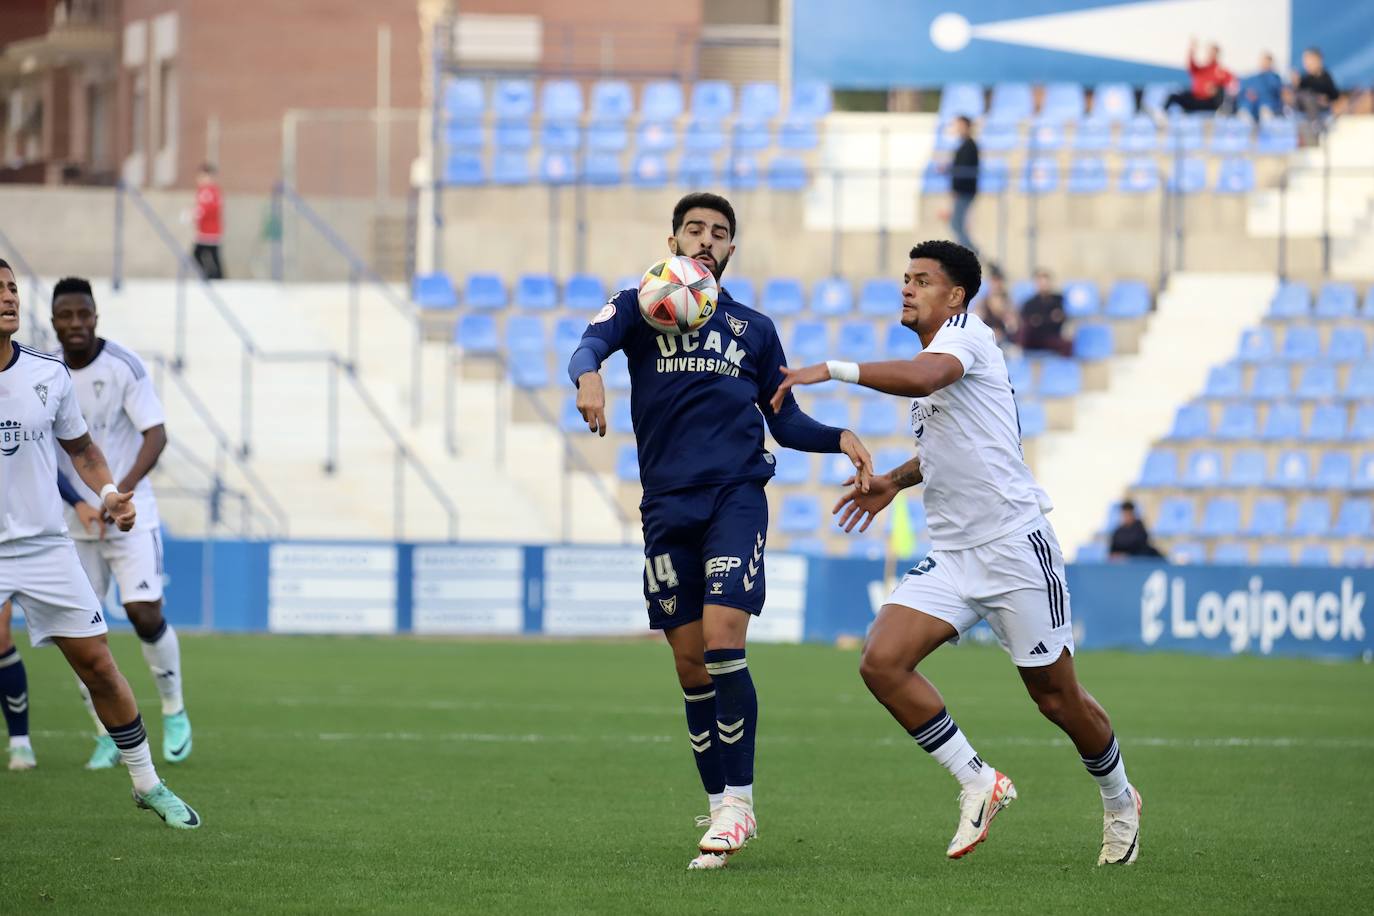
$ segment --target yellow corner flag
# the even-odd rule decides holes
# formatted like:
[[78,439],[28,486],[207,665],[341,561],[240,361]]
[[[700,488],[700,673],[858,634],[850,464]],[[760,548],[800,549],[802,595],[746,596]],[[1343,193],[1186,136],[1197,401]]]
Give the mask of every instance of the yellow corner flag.
[[914,555],[916,544],[907,503],[907,491],[898,491],[891,508],[892,512],[891,529],[889,539],[889,552],[894,559],[905,559]]

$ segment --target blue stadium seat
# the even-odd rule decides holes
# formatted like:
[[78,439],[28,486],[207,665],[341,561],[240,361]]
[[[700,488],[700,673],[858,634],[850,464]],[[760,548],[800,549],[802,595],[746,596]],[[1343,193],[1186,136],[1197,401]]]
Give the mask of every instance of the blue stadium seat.
[[878,356],[878,340],[875,326],[870,321],[847,321],[839,326],[836,343],[836,353],[839,359],[856,362],[867,362],[876,360]]
[[1105,309],[1106,316],[1115,319],[1133,319],[1147,317],[1151,308],[1151,296],[1149,288],[1142,280],[1118,280],[1111,287]]
[[854,474],[854,466],[847,456],[840,454],[827,454],[822,457],[820,483],[827,486],[838,487]]
[[617,294],[622,291],[629,289],[637,289],[641,279],[640,275],[631,274],[622,276],[615,279],[609,289],[612,293]]
[[767,148],[772,142],[771,128],[765,121],[748,120],[740,119],[734,124],[731,136],[731,144],[734,149],[755,151]]
[[1250,561],[1250,544],[1238,541],[1223,541],[1215,544],[1212,549],[1210,558],[1212,563],[1223,565],[1248,565]]
[[1078,152],[1104,152],[1112,147],[1114,126],[1112,121],[1094,115],[1079,122],[1073,132],[1073,138],[1070,145],[1072,149]]
[[1366,318],[1374,318],[1374,285],[1371,285],[1365,296],[1361,312],[1362,316]]
[[819,135],[815,125],[815,121],[811,119],[799,119],[794,116],[789,116],[780,126],[778,130],[778,146],[783,149],[800,151],[813,150],[819,146]]
[[680,83],[667,81],[655,81],[645,85],[642,93],[640,115],[643,119],[653,121],[666,121],[674,119],[683,113],[683,95]]
[[754,309],[757,300],[755,286],[752,280],[740,277],[736,277],[731,279],[725,289],[733,300]]
[[1157,113],[1163,113],[1165,102],[1169,95],[1181,88],[1178,84],[1172,83],[1155,82],[1145,84],[1142,91],[1140,108],[1142,112]]
[[622,123],[630,118],[634,110],[634,98],[629,83],[621,80],[603,80],[595,83],[592,88],[590,104],[590,112],[593,122]]
[[1367,351],[1367,336],[1364,327],[1350,326],[1348,327],[1337,327],[1332,330],[1327,350],[1328,359],[1336,363],[1356,363],[1365,360]]
[[910,447],[886,447],[878,449],[874,455],[875,468],[881,473],[885,473],[898,467],[912,458],[915,450]]
[[1314,309],[1314,317],[1327,319],[1352,318],[1356,316],[1358,309],[1358,297],[1354,285],[1349,283],[1327,282],[1322,287]]
[[1374,490],[1374,452],[1366,452],[1361,455],[1356,464],[1356,468],[1351,487],[1357,491],[1369,491]]
[[1085,112],[1085,98],[1082,84],[1073,82],[1053,82],[1044,87],[1039,117],[1040,121],[1060,123],[1067,121],[1075,121],[1083,117]]
[[1258,565],[1273,566],[1287,566],[1292,565],[1292,549],[1290,545],[1285,543],[1263,544],[1259,550],[1257,560]]
[[507,364],[507,378],[516,387],[526,389],[538,389],[548,387],[550,383],[550,374],[543,352],[527,352],[511,354]]
[[734,90],[729,82],[718,80],[706,80],[693,85],[691,97],[691,113],[694,119],[704,122],[719,122],[730,115],[734,108]]
[[1255,501],[1252,507],[1249,521],[1244,530],[1245,535],[1253,537],[1273,537],[1281,535],[1287,527],[1287,511],[1285,501],[1280,497],[1264,497]]
[[567,308],[586,311],[598,310],[607,302],[608,294],[600,278],[595,275],[584,273],[576,273],[569,278],[564,289],[564,303]]
[[1214,432],[1216,438],[1225,441],[1243,441],[1256,439],[1259,429],[1258,412],[1253,404],[1245,402],[1226,403],[1221,418]]
[[611,431],[618,434],[627,435],[632,435],[634,431],[630,399],[622,397],[613,400],[609,419]]
[[1136,101],[1134,88],[1129,83],[1118,82],[1114,83],[1100,83],[1093,88],[1091,112],[1093,116],[1112,122],[1123,122],[1136,114]]
[[1118,183],[1118,190],[1127,193],[1148,193],[1158,190],[1160,182],[1159,168],[1154,159],[1138,157],[1126,161]]
[[523,152],[497,150],[493,158],[491,177],[493,183],[503,185],[515,185],[528,184],[531,179],[528,155]]
[[779,529],[786,534],[804,534],[814,532],[822,524],[822,513],[820,504],[816,497],[806,494],[788,494],[783,499],[780,512]]
[[[980,152],[1006,152],[1019,148],[1021,144],[1020,127],[1019,122],[994,120],[985,123],[979,133],[978,140]],[[951,139],[948,145],[951,151],[957,147],[956,139],[953,133],[942,131],[941,136],[947,136]]]
[[533,129],[530,121],[524,120],[507,119],[497,121],[494,128],[494,142],[499,153],[504,152],[509,153],[529,150],[533,145]]
[[1094,318],[1099,312],[1101,307],[1100,293],[1095,282],[1087,280],[1065,280],[1062,289],[1066,315],[1073,319]]
[[465,186],[477,185],[485,183],[486,177],[482,158],[479,154],[463,153],[456,153],[448,156],[445,161],[444,180],[447,184]]
[[1028,151],[1033,155],[1055,152],[1063,148],[1066,141],[1066,135],[1064,127],[1059,122],[1052,122],[1036,121],[1028,131],[1026,144]]
[[888,326],[884,341],[884,354],[887,359],[911,359],[920,353],[922,349],[920,339],[917,334],[901,325],[895,323]]
[[1203,537],[1231,537],[1239,534],[1241,513],[1239,501],[1230,497],[1216,497],[1209,500],[1205,506],[1199,532]]
[[492,109],[497,119],[528,119],[535,112],[535,92],[533,82],[525,79],[504,79],[496,84],[491,103]]
[[517,281],[515,300],[517,306],[528,309],[549,310],[556,308],[559,300],[557,285],[553,277],[547,274],[522,274]]
[[1357,406],[1347,437],[1352,441],[1374,441],[1374,403],[1367,403]]
[[616,469],[616,477],[623,482],[639,482],[639,467],[636,446],[632,444],[625,444],[620,446],[617,452]]
[[1057,189],[1059,181],[1059,172],[1057,160],[1047,157],[1033,157],[1026,162],[1021,173],[1019,187],[1022,193],[1031,194],[1041,194],[1053,192]]
[[1330,548],[1325,544],[1311,544],[1300,547],[1297,564],[1303,566],[1332,566]]
[[964,82],[952,82],[944,85],[941,94],[939,109],[940,120],[946,121],[962,115],[975,120],[984,114],[984,91],[982,86],[976,83]]
[[450,78],[445,81],[443,98],[445,116],[450,119],[465,119],[469,120],[481,118],[485,111],[485,93],[481,79],[472,78]]
[[1344,499],[1331,534],[1338,537],[1367,538],[1374,536],[1374,506],[1369,499]]
[[1045,434],[1048,428],[1048,421],[1044,405],[1038,401],[1018,401],[1017,406],[1017,415],[1022,439],[1031,439]]
[[631,385],[631,379],[627,359],[622,351],[616,351],[610,355],[603,364],[603,375],[607,389],[614,391],[629,392]]
[[1033,367],[1030,361],[1022,356],[1006,356],[1005,361],[1008,372],[1009,381],[1015,394],[1022,395],[1032,393],[1034,389]]
[[1374,550],[1367,555],[1364,547],[1359,545],[1351,545],[1344,548],[1341,555],[1341,566],[1354,567],[1374,566]]
[[860,405],[856,431],[860,436],[878,437],[882,436],[901,435],[905,432],[904,425],[906,421],[905,411],[900,404],[889,398],[863,401]]
[[1367,400],[1374,399],[1374,362],[1361,362],[1349,368],[1343,395],[1348,399],[1360,399]]
[[1123,152],[1137,154],[1152,152],[1157,149],[1159,142],[1158,127],[1148,115],[1138,114],[1122,124],[1118,138],[1118,148]]
[[1331,528],[1331,516],[1329,500],[1325,497],[1309,497],[1300,501],[1295,512],[1290,532],[1293,536],[1306,537],[1324,536]]
[[824,83],[816,81],[800,81],[792,84],[788,115],[789,119],[815,121],[829,114],[832,108],[832,96],[830,87]]
[[479,309],[491,309],[504,308],[508,302],[506,287],[501,277],[493,273],[475,273],[468,276],[463,293],[463,301],[468,308]]
[[1344,404],[1321,404],[1314,407],[1309,424],[1304,436],[1305,441],[1326,442],[1337,442],[1346,438],[1348,413]]
[[1191,403],[1180,406],[1177,410],[1171,430],[1167,438],[1175,440],[1184,440],[1201,438],[1209,434],[1210,426],[1210,417],[1205,405],[1198,403]]
[[1297,389],[1298,398],[1321,400],[1335,397],[1337,392],[1337,372],[1333,365],[1318,363],[1309,363],[1302,371]]
[[485,146],[485,130],[482,122],[474,120],[458,120],[449,122],[444,125],[444,140],[449,151],[464,150],[479,150]]
[[625,177],[619,155],[612,153],[605,153],[589,152],[585,157],[583,173],[585,180],[589,185],[607,187],[620,185]]
[[762,299],[762,310],[769,315],[776,317],[797,315],[805,309],[805,299],[801,282],[791,278],[774,278],[767,281],[763,288]]
[[1313,483],[1315,487],[1330,490],[1345,490],[1350,486],[1352,474],[1352,462],[1351,457],[1347,452],[1341,451],[1322,453]]
[[794,321],[792,331],[792,338],[790,344],[786,349],[789,365],[796,367],[817,363],[825,360],[828,356],[829,346],[825,323],[817,321]]
[[577,181],[579,177],[578,163],[573,152],[553,150],[544,152],[541,157],[540,170],[540,178],[544,183],[552,185],[564,185],[571,184]]
[[[1311,310],[1311,294],[1305,284],[1290,282],[1281,285],[1271,302],[1267,317],[1287,319],[1309,317]],[[1315,333],[1315,329],[1304,329]]]
[[777,116],[780,110],[780,100],[778,86],[773,82],[751,82],[742,85],[739,97],[739,114],[741,118],[762,121],[767,121]]
[[683,149],[696,152],[717,152],[725,148],[726,144],[725,129],[722,122],[717,120],[708,121],[693,119],[684,130],[682,145]]
[[541,125],[540,132],[540,145],[546,150],[577,150],[582,144],[582,135],[580,126],[574,121],[558,121],[544,120]]
[[1187,497],[1170,497],[1162,501],[1154,527],[1154,533],[1161,537],[1175,537],[1193,534],[1195,526],[1195,507],[1192,499]]
[[821,557],[828,554],[827,545],[823,539],[816,537],[793,537],[789,541],[785,549],[788,553],[800,554],[808,556]]
[[1081,545],[1075,557],[1075,564],[1096,563],[1102,563],[1108,560],[1108,546],[1100,540],[1095,539]]
[[1246,329],[1242,332],[1238,349],[1238,357],[1241,361],[1250,363],[1267,361],[1276,358],[1276,346],[1272,328],[1265,326]]
[[692,188],[708,187],[717,183],[720,177],[720,171],[717,166],[715,157],[705,153],[683,153],[679,158],[677,176],[679,185]]
[[1199,117],[1176,117],[1169,120],[1164,141],[1165,150],[1172,155],[1200,150],[1203,146],[1204,130],[1204,120]]
[[940,162],[932,160],[925,165],[922,175],[922,193],[926,195],[948,193],[951,186],[950,175]]
[[884,278],[866,280],[861,288],[858,305],[859,312],[864,315],[892,318],[899,314],[902,300],[901,295],[901,285],[895,280]]
[[1176,485],[1178,465],[1177,456],[1173,451],[1162,449],[1151,449],[1146,456],[1137,485],[1142,488],[1169,487]]
[[1276,118],[1261,122],[1259,126],[1256,151],[1263,154],[1285,155],[1297,149],[1298,143],[1298,127],[1296,121],[1288,118]]
[[454,337],[456,343],[465,353],[480,354],[494,354],[500,352],[501,345],[496,322],[492,315],[468,313],[461,315],[455,326]]
[[1218,117],[1213,120],[1212,133],[1208,147],[1210,152],[1215,154],[1234,155],[1248,152],[1252,141],[1253,127],[1247,119],[1233,117]]
[[806,188],[808,181],[808,170],[803,160],[793,156],[778,156],[769,163],[767,174],[767,183],[769,188],[773,190],[790,191],[799,191]]
[[1274,464],[1273,472],[1268,482],[1271,487],[1283,489],[1305,489],[1312,483],[1309,455],[1304,451],[1287,450],[1279,454]]
[[1225,482],[1226,486],[1240,488],[1257,488],[1264,484],[1267,474],[1265,453],[1256,449],[1243,449],[1233,452]]
[[1221,365],[1213,366],[1209,371],[1203,394],[1208,398],[1236,398],[1244,395],[1243,378],[1243,371],[1240,365],[1233,362]]
[[806,411],[812,418],[825,425],[845,429],[851,427],[850,410],[850,402],[842,397],[817,397],[813,402],[810,410]]
[[1019,309],[1036,293],[1036,284],[1034,280],[1028,279],[1020,279],[1012,282],[1009,289],[1009,296],[1013,304]]
[[1317,328],[1309,326],[1290,326],[1284,336],[1282,358],[1291,362],[1306,362],[1319,360],[1321,354],[1321,345],[1320,334]]
[[556,79],[544,81],[540,91],[540,113],[545,120],[578,120],[583,114],[583,97],[580,85],[576,82],[571,80]]
[[588,429],[576,405],[576,395],[569,394],[564,397],[559,414],[559,428],[564,432],[584,432]]
[[1230,158],[1222,161],[1219,165],[1215,189],[1218,193],[1235,194],[1248,193],[1256,188],[1256,178],[1253,161],[1248,158]]
[[774,452],[776,473],[774,479],[777,483],[792,485],[806,484],[810,482],[812,472],[811,468],[812,462],[811,455],[785,448],[779,448]]
[[1114,352],[1114,340],[1111,326],[1099,324],[1086,324],[1079,327],[1074,335],[1074,358],[1085,361],[1097,361],[1110,358]]
[[849,314],[853,309],[852,290],[848,281],[841,278],[831,278],[817,281],[812,288],[810,307],[812,314],[823,317],[831,317]]
[[1223,462],[1220,452],[1212,449],[1201,449],[1192,452],[1188,455],[1185,472],[1181,482],[1183,486],[1190,488],[1209,488],[1218,486],[1222,479]]
[[412,282],[412,299],[422,309],[451,309],[456,307],[458,303],[457,293],[450,277],[445,273],[417,274]]
[[1169,190],[1184,194],[1192,194],[1204,191],[1208,188],[1207,165],[1206,160],[1200,157],[1191,156],[1180,160],[1176,159],[1172,161],[1168,184]]
[[678,143],[675,125],[671,122],[665,121],[651,121],[645,120],[640,123],[636,131],[636,145],[638,150],[646,152],[667,152],[676,148]]
[[874,560],[885,560],[887,547],[886,541],[879,537],[861,536],[857,537],[851,534],[846,539],[846,556],[852,558]]
[[651,189],[666,187],[668,177],[668,168],[666,158],[660,153],[643,152],[636,154],[632,162],[629,176],[631,185],[638,188]]
[[1037,388],[1041,397],[1047,398],[1068,397],[1075,396],[1081,391],[1082,385],[1081,370],[1078,364],[1072,360],[1054,357],[1043,360]]
[[588,125],[586,133],[587,146],[589,150],[608,152],[622,152],[629,146],[628,132],[624,122],[594,121]]
[[1302,435],[1301,411],[1296,404],[1282,403],[1270,403],[1260,438],[1265,441],[1277,441],[1297,439]]
[[989,119],[1010,120],[1023,120],[1032,116],[1034,109],[1032,88],[1029,83],[1019,82],[1002,82],[994,85],[987,114]]
[[559,366],[566,366],[572,355],[580,344],[582,335],[587,325],[585,321],[577,318],[559,318],[555,323],[552,338],[552,345],[556,361]]
[[1069,193],[1082,194],[1093,194],[1105,192],[1109,186],[1108,176],[1105,161],[1099,157],[1076,158],[1071,164],[1066,186]]
[[1249,392],[1252,398],[1268,400],[1278,400],[1287,398],[1291,392],[1291,369],[1287,364],[1267,363],[1256,366]]

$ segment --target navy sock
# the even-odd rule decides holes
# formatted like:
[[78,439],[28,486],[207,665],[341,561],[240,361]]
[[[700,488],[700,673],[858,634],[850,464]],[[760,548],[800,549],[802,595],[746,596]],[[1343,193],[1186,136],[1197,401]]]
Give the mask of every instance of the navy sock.
[[16,647],[11,647],[10,651],[0,654],[0,700],[9,736],[16,737],[27,736],[29,732],[27,684],[25,667]]
[[690,741],[703,787],[709,795],[718,795],[724,791],[725,773],[715,724],[717,692],[714,685],[683,689]]
[[716,690],[716,727],[720,744],[726,784],[731,787],[750,787],[754,780],[754,755],[758,708],[756,692],[748,669],[744,649],[706,650],[704,660]]

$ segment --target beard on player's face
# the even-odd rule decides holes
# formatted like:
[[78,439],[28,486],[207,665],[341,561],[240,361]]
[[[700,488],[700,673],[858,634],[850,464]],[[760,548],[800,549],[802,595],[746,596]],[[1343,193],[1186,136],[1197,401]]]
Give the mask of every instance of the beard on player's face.
[[674,254],[695,258],[705,264],[719,284],[732,255],[729,243],[714,242],[703,238],[681,238],[674,236],[673,241]]

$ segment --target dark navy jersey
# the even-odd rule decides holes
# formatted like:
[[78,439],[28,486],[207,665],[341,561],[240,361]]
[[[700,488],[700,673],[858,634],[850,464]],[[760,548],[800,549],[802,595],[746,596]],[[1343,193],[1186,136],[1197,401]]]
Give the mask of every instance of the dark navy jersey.
[[[777,418],[767,403],[781,382],[785,355],[775,326],[768,317],[731,299],[722,288],[716,311],[701,329],[678,336],[664,335],[649,325],[639,313],[637,289],[629,288],[617,293],[588,325],[581,344],[594,350],[602,360],[617,348],[626,353],[631,381],[631,415],[636,438],[641,480],[646,496],[699,485],[748,480],[765,480],[774,475],[773,456],[763,447],[765,415],[780,440],[778,423],[801,413],[790,391]],[[838,451],[839,430],[825,429],[825,446],[813,450]]]

